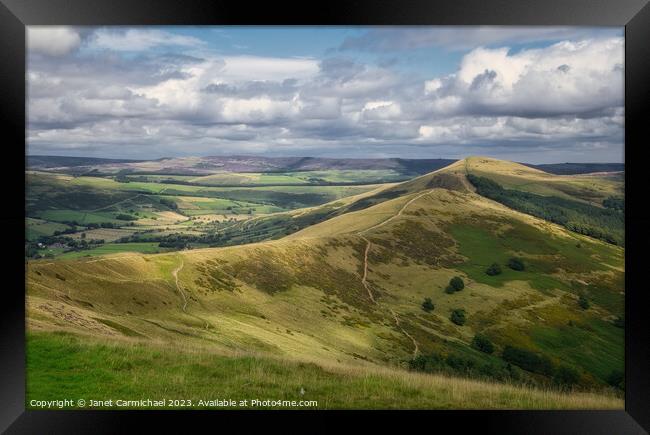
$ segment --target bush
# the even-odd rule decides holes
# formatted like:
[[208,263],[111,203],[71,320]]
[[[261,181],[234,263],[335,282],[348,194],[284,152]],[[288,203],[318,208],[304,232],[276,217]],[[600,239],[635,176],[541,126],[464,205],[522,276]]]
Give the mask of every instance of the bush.
[[450,319],[454,324],[461,326],[465,324],[466,323],[466,319],[465,310],[461,309],[454,309],[451,314]]
[[457,372],[466,373],[471,371],[475,366],[475,362],[469,359],[461,357],[456,355],[450,354],[445,360],[446,364]]
[[587,310],[590,306],[590,304],[586,297],[581,295],[578,300],[578,304],[582,309]]
[[553,373],[553,366],[551,361],[546,357],[527,350],[508,345],[507,344],[502,353],[502,358],[507,361],[531,372],[537,373],[549,376]]
[[431,373],[440,370],[444,368],[445,362],[441,356],[437,354],[433,354],[425,355],[421,354],[409,361],[409,368],[413,370]]
[[455,276],[450,280],[449,284],[455,291],[459,291],[465,288],[464,282],[461,277]]
[[129,221],[133,221],[139,219],[131,215],[125,214],[119,214],[114,217],[119,220]]
[[494,263],[490,266],[489,266],[485,272],[487,275],[492,276],[498,275],[502,273],[501,267],[496,263]]
[[514,257],[509,259],[508,263],[508,267],[516,271],[522,271],[526,268],[522,260],[518,258]]
[[431,298],[426,297],[428,298],[425,298],[421,306],[424,311],[429,312],[433,311],[435,307],[431,299]]
[[614,370],[608,375],[607,379],[607,383],[611,386],[615,387],[616,388],[624,389],[624,373],[618,370]]
[[494,346],[490,340],[486,337],[482,335],[476,334],[472,342],[472,347],[480,351],[491,355],[494,351]]
[[612,197],[610,196],[603,201],[603,205],[605,208],[616,209],[614,210],[624,211],[625,209],[625,200],[624,198],[616,197]]
[[452,294],[456,292],[456,290],[450,285],[448,285],[445,290],[446,293],[448,294]]
[[558,367],[553,378],[554,382],[559,385],[566,386],[570,386],[579,382],[580,376],[578,372],[575,368],[568,366],[561,365],[563,366]]

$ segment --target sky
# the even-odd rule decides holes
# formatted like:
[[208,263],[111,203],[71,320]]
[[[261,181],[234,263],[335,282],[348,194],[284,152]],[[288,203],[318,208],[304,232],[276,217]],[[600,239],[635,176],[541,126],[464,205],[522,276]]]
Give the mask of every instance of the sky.
[[241,155],[340,157],[460,158],[479,155],[531,163],[589,162],[624,162],[624,36],[623,27],[515,27],[509,26],[279,27],[275,26],[91,27],[31,26],[27,27],[27,154],[144,159],[184,156]]

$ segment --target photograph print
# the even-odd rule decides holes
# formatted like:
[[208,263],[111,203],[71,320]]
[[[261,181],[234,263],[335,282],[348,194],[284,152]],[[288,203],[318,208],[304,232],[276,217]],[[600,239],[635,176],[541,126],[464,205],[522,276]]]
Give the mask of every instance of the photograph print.
[[28,26],[26,54],[26,409],[253,409],[591,409],[624,409],[625,268],[624,27],[348,26]]

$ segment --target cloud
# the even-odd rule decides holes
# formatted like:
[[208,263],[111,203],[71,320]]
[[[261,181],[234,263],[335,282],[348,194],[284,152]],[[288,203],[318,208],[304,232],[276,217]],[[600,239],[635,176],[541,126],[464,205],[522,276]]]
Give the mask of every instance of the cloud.
[[63,26],[27,26],[27,45],[29,53],[38,53],[50,56],[60,56],[68,54],[79,47],[81,43],[81,38],[79,33],[72,28]]
[[[259,153],[298,155],[437,157],[473,154],[525,155],[540,161],[560,155],[577,156],[592,160],[618,160],[623,141],[623,39],[619,37],[586,38],[516,50],[505,47],[474,47],[462,56],[453,74],[425,76],[396,68],[391,64],[374,64],[348,53],[316,58],[223,55],[184,35],[140,29],[97,29],[80,35],[82,50],[71,49],[65,56],[45,56],[29,47],[28,77],[28,141],[30,152],[124,156],[150,158],[165,155],[189,155]],[[553,33],[534,29],[540,36]]]
[[481,114],[526,116],[530,117],[596,113],[610,107],[623,105],[623,74],[621,67],[624,62],[622,37],[574,42],[560,42],[545,48],[525,50],[513,53],[507,48],[489,49],[483,48],[474,49],[463,57],[459,68],[455,73],[441,79],[437,78],[425,82],[425,90],[429,98],[432,114]]
[[359,36],[346,37],[338,49],[342,51],[353,50],[380,52],[405,51],[410,50],[436,47],[448,50],[465,50],[472,49],[478,46],[489,46],[514,43],[521,44],[536,42],[546,42],[566,40],[586,39],[595,34],[603,35],[605,33],[611,36],[622,36],[622,28],[600,29],[579,27],[537,26],[524,27],[506,26],[449,26],[407,27],[376,27]]
[[124,29],[102,28],[95,31],[89,39],[88,43],[90,48],[132,52],[148,50],[160,46],[167,47],[171,46],[188,47],[202,46],[204,42],[198,38],[177,34],[156,29],[134,28]]

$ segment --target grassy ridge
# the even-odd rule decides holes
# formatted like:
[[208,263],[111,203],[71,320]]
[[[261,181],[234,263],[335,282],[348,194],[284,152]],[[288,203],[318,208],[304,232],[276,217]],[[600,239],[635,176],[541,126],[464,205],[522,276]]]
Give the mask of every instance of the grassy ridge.
[[27,408],[31,400],[55,400],[64,397],[89,400],[188,399],[198,406],[198,400],[230,399],[317,400],[319,409],[389,409],[622,409],[623,401],[613,395],[598,395],[587,393],[567,393],[495,384],[441,376],[416,374],[397,369],[358,367],[324,367],[311,363],[304,363],[250,356],[226,356],[190,349],[149,346],[127,342],[106,344],[65,334],[31,333],[27,340],[27,361],[30,371],[27,381]]

